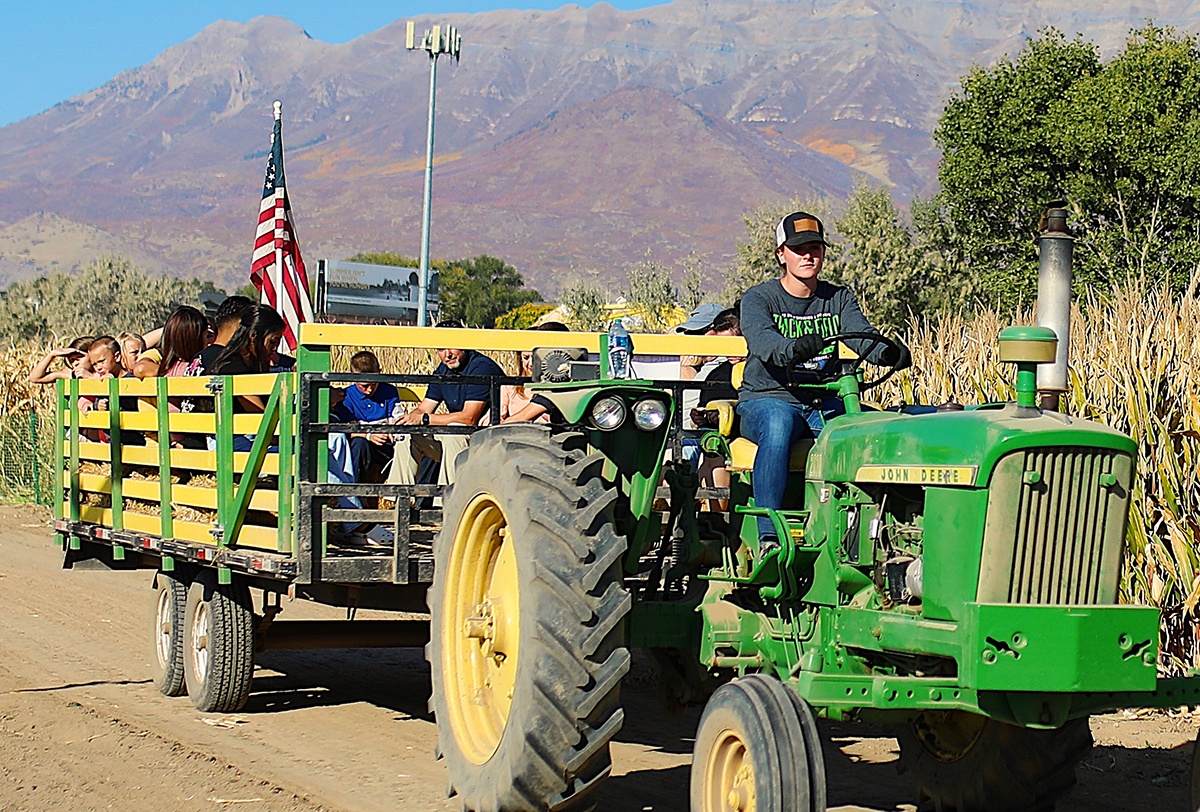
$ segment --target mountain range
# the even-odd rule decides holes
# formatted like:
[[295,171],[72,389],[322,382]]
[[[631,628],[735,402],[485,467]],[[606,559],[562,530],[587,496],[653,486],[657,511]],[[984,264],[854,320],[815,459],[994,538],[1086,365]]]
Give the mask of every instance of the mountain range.
[[[763,203],[818,197],[844,198],[858,180],[887,184],[901,203],[935,190],[937,153],[930,132],[966,70],[1015,53],[1044,25],[1083,35],[1111,56],[1146,19],[1190,30],[1200,18],[1200,0],[1077,0],[1068,7],[1044,0],[986,4],[947,0],[677,0],[638,11],[568,5],[553,11],[503,11],[416,19],[417,32],[438,23],[457,25],[463,37],[462,62],[439,61],[432,254],[449,259],[487,253],[505,258],[548,296],[577,278],[590,277],[615,290],[627,266],[648,256],[667,264],[695,252],[715,276],[733,257],[746,212]],[[318,42],[285,18],[261,17],[246,23],[216,22],[147,63],[38,115],[0,129],[0,283],[83,263],[100,253],[120,252],[157,271],[206,278],[233,289],[246,282],[275,100],[283,102],[288,187],[306,260],[388,249],[415,257],[419,250],[429,66],[425,53],[406,51],[403,19],[342,45]]]

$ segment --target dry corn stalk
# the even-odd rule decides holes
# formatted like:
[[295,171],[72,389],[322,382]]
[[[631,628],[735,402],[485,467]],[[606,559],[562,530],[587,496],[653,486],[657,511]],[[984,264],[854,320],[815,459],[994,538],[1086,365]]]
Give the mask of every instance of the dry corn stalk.
[[82,504],[86,506],[105,508],[111,508],[111,497],[109,493],[89,492],[82,493]]

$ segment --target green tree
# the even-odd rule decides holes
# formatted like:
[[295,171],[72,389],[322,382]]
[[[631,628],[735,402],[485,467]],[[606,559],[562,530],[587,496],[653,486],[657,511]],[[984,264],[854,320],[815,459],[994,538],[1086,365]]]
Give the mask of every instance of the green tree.
[[943,152],[938,172],[940,188],[939,201],[950,224],[946,231],[962,242],[952,248],[961,252],[980,276],[983,289],[998,296],[1005,307],[1028,305],[1036,286],[1036,257],[1033,240],[1040,212],[1047,202],[1060,196],[1070,164],[1054,143],[1051,134],[1056,126],[1056,107],[1074,82],[1102,70],[1096,46],[1079,38],[1068,41],[1055,29],[1045,29],[1039,39],[1031,40],[1015,60],[1002,59],[990,69],[975,67],[962,80],[960,93],[948,103],[933,135]]
[[606,298],[600,289],[586,283],[580,283],[565,289],[562,295],[562,304],[568,310],[567,323],[572,330],[587,332],[593,332],[606,329],[608,320],[606,306]]
[[60,340],[79,335],[117,334],[122,331],[145,332],[154,327],[162,325],[172,310],[180,304],[196,305],[199,292],[213,287],[196,279],[184,280],[175,277],[150,275],[135,266],[129,260],[116,256],[106,256],[93,261],[77,274],[71,275],[59,273],[12,285],[0,300],[0,336],[12,340]]
[[1073,205],[1081,238],[1078,250],[1086,272],[1097,284],[1110,284],[1132,278],[1167,283],[1178,292],[1187,286],[1200,266],[1200,93],[1200,53],[1195,36],[1176,34],[1173,30],[1149,25],[1131,36],[1124,50],[1098,73],[1082,77],[1072,85],[1059,109],[1058,147],[1071,165],[1063,186]]
[[[420,264],[418,259],[405,256],[398,253],[384,251],[386,252],[359,252],[350,257],[345,261],[368,264],[383,265],[410,268],[418,268]],[[432,268],[441,268],[446,264],[444,260],[431,260],[430,264]]]
[[698,254],[693,252],[679,261],[682,272],[681,277],[681,285],[678,291],[677,298],[678,306],[689,312],[703,302],[705,297],[704,284],[704,259]]
[[970,71],[946,108],[933,135],[944,153],[938,172],[940,190],[933,208],[945,227],[929,229],[939,237],[944,255],[957,255],[976,273],[981,295],[1008,308],[1030,304],[1036,285],[1036,253],[1033,241],[1042,210],[1049,201],[1068,198],[1077,237],[1075,276],[1077,289],[1105,288],[1133,277],[1170,284],[1177,290],[1187,285],[1200,261],[1200,156],[1194,146],[1200,136],[1200,58],[1194,38],[1150,25],[1133,34],[1120,54],[1104,65],[1095,45],[1078,38],[1068,41],[1055,29],[1045,29],[1013,59]]
[[456,318],[471,326],[492,327],[497,317],[523,304],[543,301],[539,292],[525,287],[523,278],[517,270],[500,259],[483,254],[473,258],[448,263],[439,273],[439,305],[441,314],[448,318]]
[[919,315],[931,309],[965,301],[971,287],[960,270],[926,242],[921,234],[905,224],[887,188],[861,183],[854,188],[843,215],[834,222],[842,247],[839,257],[831,262],[825,276],[829,281],[850,287],[871,323],[882,331],[895,333],[905,329],[912,315]]
[[628,305],[642,315],[644,329],[648,332],[663,332],[669,326],[676,307],[677,297],[670,275],[666,268],[652,259],[648,253],[647,258],[626,269],[628,286],[625,297]]

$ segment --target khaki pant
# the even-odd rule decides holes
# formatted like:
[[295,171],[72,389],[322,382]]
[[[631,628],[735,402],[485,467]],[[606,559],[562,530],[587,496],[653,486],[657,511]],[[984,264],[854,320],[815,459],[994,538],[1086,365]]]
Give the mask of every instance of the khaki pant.
[[438,484],[445,485],[453,483],[456,478],[456,461],[458,456],[468,445],[469,436],[464,434],[434,435],[397,434],[395,444],[395,454],[387,482],[395,484],[414,485],[420,461],[423,457],[429,457],[441,463],[438,476]]

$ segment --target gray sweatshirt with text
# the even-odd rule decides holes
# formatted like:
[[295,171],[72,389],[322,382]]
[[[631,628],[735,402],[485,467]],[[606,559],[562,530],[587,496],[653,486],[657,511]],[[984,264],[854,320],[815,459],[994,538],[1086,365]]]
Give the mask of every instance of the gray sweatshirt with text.
[[[739,401],[768,396],[799,402],[796,386],[789,384],[787,371],[796,337],[815,332],[823,337],[850,332],[879,333],[865,318],[854,295],[847,288],[820,281],[813,296],[806,298],[792,296],[784,290],[778,278],[752,287],[742,298],[740,315],[741,327],[749,352],[739,393]],[[833,354],[829,351],[809,364],[808,368],[820,370]],[[871,342],[859,340],[845,343],[860,354]],[[884,346],[878,344],[866,358],[876,364]]]

